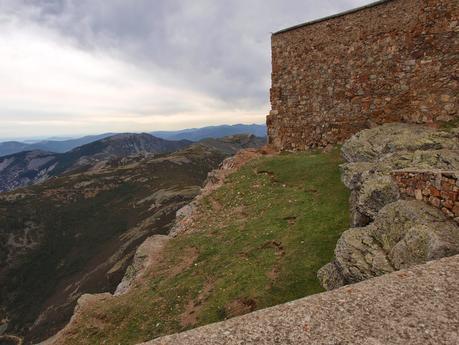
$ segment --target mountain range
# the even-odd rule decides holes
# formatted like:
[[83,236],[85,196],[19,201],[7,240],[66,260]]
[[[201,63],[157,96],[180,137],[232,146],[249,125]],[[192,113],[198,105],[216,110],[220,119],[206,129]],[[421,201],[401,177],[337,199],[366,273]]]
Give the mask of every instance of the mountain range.
[[42,182],[52,177],[73,171],[89,168],[93,170],[99,169],[105,164],[112,159],[124,157],[139,154],[155,154],[171,152],[184,148],[192,144],[189,140],[171,141],[158,138],[146,133],[137,134],[127,133],[124,134],[117,134],[73,149],[65,153],[56,153],[46,152],[38,150],[21,152],[6,156],[0,158],[0,192],[8,191],[17,188],[36,183]]
[[[157,137],[168,140],[183,140],[198,141],[207,138],[219,138],[232,135],[241,134],[252,134],[259,137],[266,137],[266,125],[253,124],[251,125],[237,124],[235,125],[227,125],[211,126],[200,128],[196,128],[173,131],[154,131],[149,133]],[[0,142],[0,157],[3,156],[25,151],[32,151],[37,150],[55,153],[62,153],[67,152],[77,147],[106,138],[114,135],[117,133],[105,133],[97,135],[86,136],[79,138],[60,140],[56,139],[44,140],[32,143],[19,141],[10,141]]]
[[266,125],[254,124],[251,125],[238,124],[234,125],[229,125],[209,126],[201,128],[195,128],[176,131],[159,131],[151,132],[151,134],[164,139],[173,140],[185,140],[198,141],[207,138],[219,138],[239,134],[252,134],[258,137],[265,137],[267,134],[267,130]]
[[61,153],[69,151],[77,147],[114,135],[116,133],[105,133],[98,135],[86,136],[79,138],[74,139],[58,140],[44,140],[32,143],[26,142],[14,141],[10,141],[0,142],[0,156],[8,155],[20,152],[38,150],[57,153]]

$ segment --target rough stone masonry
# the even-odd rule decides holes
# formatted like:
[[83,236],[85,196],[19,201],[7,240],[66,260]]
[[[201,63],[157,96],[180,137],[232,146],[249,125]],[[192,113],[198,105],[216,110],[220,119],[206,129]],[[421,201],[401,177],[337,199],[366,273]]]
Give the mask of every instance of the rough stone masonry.
[[459,171],[418,171],[409,169],[407,170],[397,170],[391,173],[400,189],[400,193],[403,198],[415,198],[418,200],[422,200],[431,205],[441,210],[445,215],[459,223]]
[[277,32],[272,37],[272,78],[271,99],[272,109],[267,119],[269,142],[280,150],[300,150],[340,143],[362,129],[388,122],[424,123],[432,125],[458,119],[459,61],[459,8],[457,0],[386,0],[355,10]]

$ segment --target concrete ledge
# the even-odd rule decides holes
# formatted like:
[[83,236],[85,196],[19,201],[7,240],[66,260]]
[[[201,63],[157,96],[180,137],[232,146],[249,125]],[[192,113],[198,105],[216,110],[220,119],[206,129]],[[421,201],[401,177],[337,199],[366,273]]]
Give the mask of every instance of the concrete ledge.
[[454,345],[459,344],[459,255],[397,272],[331,291],[252,313],[226,321],[206,326],[183,333],[160,338],[143,344],[145,345],[207,345],[275,344],[354,345],[358,344],[375,345],[417,344]]

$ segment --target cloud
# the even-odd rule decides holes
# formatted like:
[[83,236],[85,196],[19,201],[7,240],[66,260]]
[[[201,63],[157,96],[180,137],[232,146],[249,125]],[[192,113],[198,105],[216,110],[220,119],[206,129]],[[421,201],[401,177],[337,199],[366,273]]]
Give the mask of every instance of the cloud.
[[167,128],[179,128],[189,124],[202,125],[209,123],[262,122],[269,108],[270,60],[270,32],[367,3],[363,0],[334,1],[296,0],[287,1],[275,0],[229,0],[225,1],[205,0],[119,0],[103,1],[79,0],[0,0],[0,119],[4,125],[0,129],[0,136],[15,133],[21,128],[31,134],[35,131],[70,134],[75,131],[142,130],[143,126]]

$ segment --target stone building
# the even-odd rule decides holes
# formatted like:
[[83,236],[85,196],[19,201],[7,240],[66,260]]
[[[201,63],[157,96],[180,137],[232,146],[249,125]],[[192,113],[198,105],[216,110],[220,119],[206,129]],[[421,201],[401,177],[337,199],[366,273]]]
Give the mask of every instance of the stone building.
[[384,0],[360,8],[283,30],[272,35],[272,78],[271,99],[272,109],[267,119],[269,140],[276,148],[284,150],[300,150],[340,143],[358,131],[386,122],[400,122],[423,123],[435,126],[442,122],[458,119],[459,59],[459,9],[458,0]]

